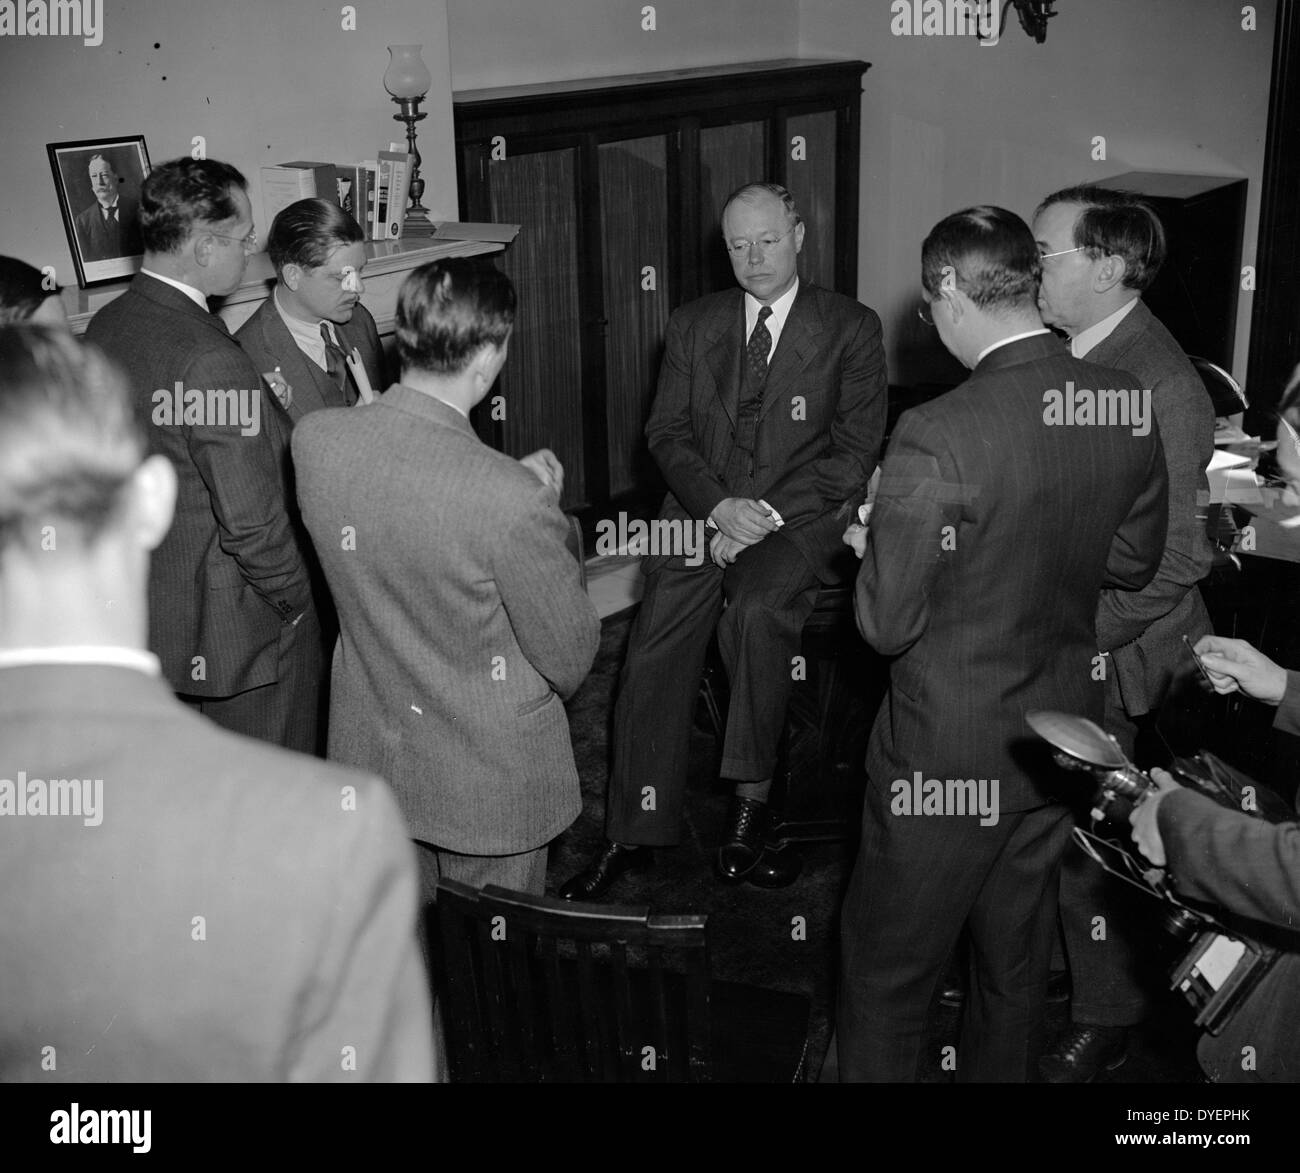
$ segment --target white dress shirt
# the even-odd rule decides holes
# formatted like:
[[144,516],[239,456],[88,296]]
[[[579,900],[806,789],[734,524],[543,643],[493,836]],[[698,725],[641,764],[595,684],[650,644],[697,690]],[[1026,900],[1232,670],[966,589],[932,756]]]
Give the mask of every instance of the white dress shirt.
[[193,301],[206,312],[209,312],[206,299],[202,292],[196,288],[148,269],[142,268],[140,272],[177,289]]
[[112,666],[132,669],[157,677],[161,676],[160,660],[154,655],[141,649],[114,645],[70,645],[0,649],[0,669],[41,665]]
[[1114,331],[1119,324],[1135,307],[1139,298],[1135,295],[1134,298],[1105,318],[1084,330],[1071,339],[1071,354],[1077,358],[1084,357]]
[[978,366],[985,356],[997,349],[1004,346],[1023,339],[1050,332],[1045,326],[1038,329],[1022,332],[1000,340],[984,348],[977,356],[974,365]]

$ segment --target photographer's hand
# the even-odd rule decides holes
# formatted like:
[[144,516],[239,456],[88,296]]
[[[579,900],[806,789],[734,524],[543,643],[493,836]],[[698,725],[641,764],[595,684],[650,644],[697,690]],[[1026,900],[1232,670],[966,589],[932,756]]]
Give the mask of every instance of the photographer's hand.
[[1181,788],[1168,772],[1156,767],[1149,772],[1156,788],[1155,793],[1149,793],[1136,805],[1129,818],[1133,829],[1133,838],[1140,851],[1156,867],[1165,867],[1167,860],[1158,827],[1157,815],[1160,803],[1164,796]]
[[1207,635],[1196,641],[1195,650],[1201,658],[1217,693],[1224,694],[1239,691],[1252,698],[1273,705],[1280,704],[1286,691],[1287,677],[1285,670],[1244,640],[1211,635]]

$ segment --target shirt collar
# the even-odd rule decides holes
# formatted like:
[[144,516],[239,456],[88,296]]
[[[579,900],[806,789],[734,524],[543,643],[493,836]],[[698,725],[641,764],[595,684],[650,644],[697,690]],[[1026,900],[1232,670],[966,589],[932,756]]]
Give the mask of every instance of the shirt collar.
[[320,330],[322,324],[326,325],[335,343],[347,354],[348,349],[341,341],[335,324],[324,319],[311,323],[298,319],[286,309],[278,296],[278,283],[272,294],[275,309],[300,350],[315,361],[323,369],[327,369],[326,348]]
[[[799,289],[799,281],[796,277],[789,290],[771,304],[772,313],[767,322],[768,328],[772,335],[775,343],[784,325]],[[750,334],[757,322],[761,304],[751,293],[746,292],[744,296],[746,315],[746,337]]]
[[156,655],[140,649],[114,645],[71,645],[0,649],[0,669],[44,665],[91,665],[129,668],[157,677],[161,676],[160,662]]
[[1045,326],[1036,329],[1019,333],[1000,340],[986,347],[977,355],[974,366],[978,366],[981,361],[991,352],[1008,344],[1031,337],[1050,332]]
[[181,292],[206,312],[210,312],[207,305],[206,299],[202,292],[195,287],[186,284],[148,269],[142,267],[139,272],[174,288]]
[[1077,358],[1084,357],[1111,334],[1136,305],[1139,299],[1136,295],[1123,306],[1098,322],[1082,331],[1071,339],[1070,346],[1072,355]]

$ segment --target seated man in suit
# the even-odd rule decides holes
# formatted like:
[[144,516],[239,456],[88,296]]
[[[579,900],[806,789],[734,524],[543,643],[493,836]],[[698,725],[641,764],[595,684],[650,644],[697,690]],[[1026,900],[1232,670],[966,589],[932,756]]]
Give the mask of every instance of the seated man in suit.
[[178,479],[167,457],[148,452],[122,376],[98,351],[49,326],[0,326],[0,722],[0,990],[0,1082],[423,1081],[436,1077],[428,988],[415,938],[416,873],[399,812],[382,780],[233,735],[176,702],[146,646],[149,559],[171,523]]
[[152,451],[169,456],[179,476],[176,522],[159,546],[150,571],[150,648],[161,658],[165,678],[187,703],[227,728],[309,753],[316,749],[321,665],[321,639],[305,549],[288,510],[287,447],[291,421],[274,397],[263,391],[259,372],[205,300],[237,289],[256,240],[246,181],[238,169],[215,160],[182,158],[155,168],[142,185],[143,266],[126,291],[95,314],[85,333],[126,371]]
[[597,899],[627,870],[652,862],[652,848],[680,841],[691,723],[710,638],[715,630],[731,687],[721,774],[734,784],[734,796],[716,865],[723,880],[780,888],[796,879],[800,862],[792,851],[764,847],[767,803],[803,628],[821,583],[833,581],[845,520],[865,494],[879,454],[886,419],[886,379],[880,322],[874,312],[849,298],[799,280],[796,264],[806,230],[788,191],[775,184],[748,184],[728,198],[722,212],[723,238],[740,288],[709,295],[677,310],[669,322],[657,393],[646,431],[651,451],[670,486],[657,523],[696,539],[675,549],[651,550],[643,560],[645,588],[631,636],[615,711],[614,756],[606,809],[607,843],[593,862],[560,889],[565,899]]
[[[1178,894],[1290,932],[1271,941],[1284,949],[1287,940],[1300,945],[1300,829],[1298,822],[1275,824],[1227,808],[1178,784],[1165,770],[1153,769],[1150,774],[1158,789],[1135,807],[1130,817],[1137,846],[1158,867],[1168,867]],[[1215,1082],[1299,1082],[1300,1078],[1300,947],[1285,951],[1217,1035],[1202,1034],[1197,1055],[1207,1076]],[[1207,635],[1195,644],[1217,693],[1239,692],[1278,709],[1273,728],[1300,737],[1300,673],[1284,669],[1243,640]],[[1292,442],[1281,436],[1278,459],[1290,483],[1291,505],[1300,502],[1300,457],[1282,458]]]
[[1080,409],[1100,389],[1123,389],[1126,406],[1136,385],[1128,373],[1075,360],[1043,326],[1036,303],[1042,261],[1027,225],[1005,209],[985,206],[957,212],[936,225],[922,246],[922,285],[929,314],[945,347],[973,373],[959,388],[903,414],[891,438],[869,527],[846,533],[863,552],[855,599],[858,625],[866,641],[891,661],[889,691],[870,734],[861,845],[841,915],[842,961],[837,1030],[838,1077],[852,1082],[917,1080],[926,1018],[960,931],[969,926],[973,974],[957,1058],[958,1080],[1023,1082],[1034,1078],[1041,1048],[1060,859],[1070,833],[1068,810],[1045,789],[1055,778],[1022,753],[1027,710],[1056,708],[1101,718],[1103,689],[1094,674],[1096,608],[1103,586],[1139,590],[1155,574],[1165,539],[1167,482],[1158,434],[1150,421]]
[[[1178,676],[1195,672],[1182,640],[1194,641],[1212,629],[1197,584],[1211,569],[1212,553],[1205,526],[1206,467],[1213,452],[1214,410],[1201,381],[1176,340],[1146,306],[1141,296],[1156,278],[1166,253],[1164,229],[1152,208],[1132,194],[1083,185],[1049,194],[1035,214],[1033,230],[1044,259],[1039,304],[1045,322],[1066,332],[1074,356],[1132,372],[1145,390],[1161,436],[1169,484],[1167,536],[1156,575],[1141,591],[1103,590],[1097,612],[1097,642],[1105,658],[1105,728],[1133,758],[1139,730],[1152,727]],[[1043,1058],[1043,1076],[1050,1082],[1085,1082],[1126,1058],[1128,1029],[1143,1019],[1149,995],[1144,985],[1142,941],[1151,932],[1122,882],[1108,874],[1073,842],[1067,848],[1061,877],[1060,918],[1073,985],[1071,1026]],[[1095,931],[1101,916],[1106,932]]]
[[306,413],[322,408],[368,402],[387,386],[382,349],[374,318],[359,301],[364,289],[361,277],[366,263],[364,235],[355,220],[328,199],[303,199],[282,210],[273,221],[266,248],[278,278],[272,294],[234,335],[295,423]]
[[569,528],[558,506],[563,471],[548,452],[517,461],[482,444],[469,421],[469,411],[488,393],[506,359],[516,300],[509,278],[488,264],[454,258],[418,268],[402,284],[396,320],[403,379],[369,405],[310,413],[294,429],[292,445],[300,505],[338,611],[341,631],[333,662],[328,757],[374,771],[391,782],[419,850],[424,900],[431,903],[439,877],[542,894],[548,844],[582,809],[564,701],[583,682],[597,650],[600,624],[565,542]]
[[139,255],[143,250],[138,218],[139,207],[136,201],[120,194],[120,180],[110,162],[102,154],[95,154],[89,161],[89,178],[95,201],[75,217],[75,227],[84,262],[95,262]]

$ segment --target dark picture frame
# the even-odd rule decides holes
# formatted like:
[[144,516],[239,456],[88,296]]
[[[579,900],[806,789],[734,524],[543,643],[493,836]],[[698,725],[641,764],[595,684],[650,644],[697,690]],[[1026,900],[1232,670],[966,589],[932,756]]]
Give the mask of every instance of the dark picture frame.
[[[46,144],[63,221],[80,288],[85,289],[126,278],[137,272],[143,255],[138,220],[140,186],[151,168],[144,136],[132,135]],[[107,214],[103,209],[104,198],[111,196],[115,203]]]

